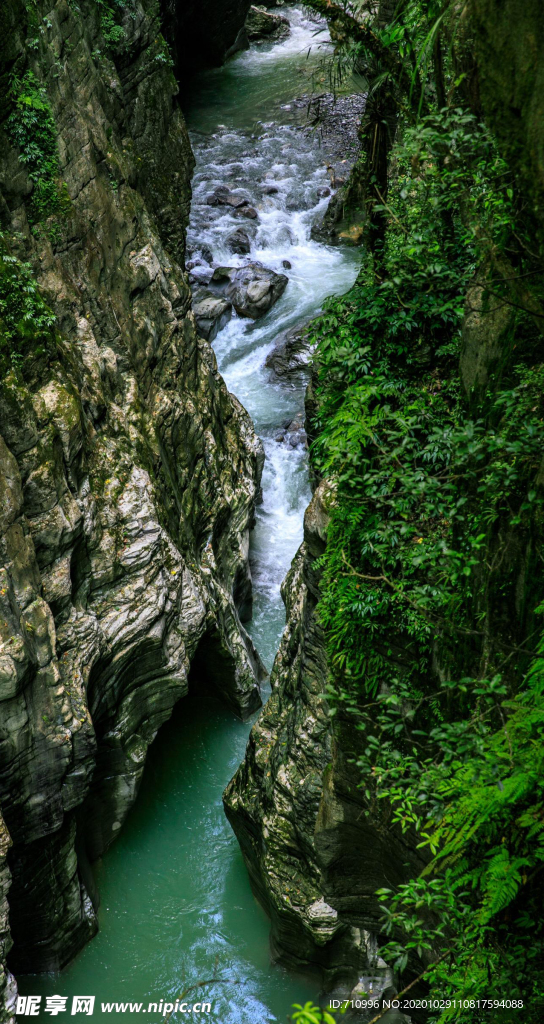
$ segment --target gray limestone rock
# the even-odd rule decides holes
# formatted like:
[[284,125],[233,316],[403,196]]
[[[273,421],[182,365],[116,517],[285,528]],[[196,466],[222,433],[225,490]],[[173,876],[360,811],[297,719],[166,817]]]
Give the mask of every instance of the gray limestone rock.
[[248,205],[248,199],[231,191],[227,186],[219,186],[206,198],[206,203],[211,206],[227,206],[231,207],[235,210]]
[[218,298],[212,295],[208,295],[200,299],[193,306],[193,310],[198,331],[200,335],[209,341],[212,342],[218,333],[228,322],[232,315],[232,304],[227,300]]
[[255,319],[264,315],[277,301],[281,296],[287,285],[288,279],[285,275],[276,273],[258,263],[254,262],[239,268],[220,267],[215,270],[209,286],[211,291],[219,295],[223,295],[230,300],[239,315]]
[[297,386],[307,378],[309,364],[312,352],[312,347],[307,337],[307,320],[281,334],[273,350],[267,356],[265,365],[274,371],[275,375],[287,383],[292,383]]
[[249,254],[251,247],[251,241],[248,234],[243,228],[239,228],[226,238],[227,244],[231,252],[241,255]]
[[239,208],[235,210],[233,216],[238,219],[247,219],[256,220],[258,216],[257,210],[255,208],[248,205],[244,205]]

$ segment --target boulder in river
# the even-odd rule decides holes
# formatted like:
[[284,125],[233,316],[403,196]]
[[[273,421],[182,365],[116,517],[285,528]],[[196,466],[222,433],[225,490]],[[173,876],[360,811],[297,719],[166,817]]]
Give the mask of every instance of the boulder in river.
[[244,255],[249,253],[251,248],[251,242],[248,234],[243,228],[239,228],[227,237],[227,244],[230,251],[236,254]]
[[251,6],[246,19],[245,27],[247,36],[250,42],[259,42],[271,39],[279,40],[286,37],[290,32],[290,24],[287,18],[278,14],[271,14],[262,6]]
[[210,290],[215,294],[224,297],[230,301],[239,315],[255,319],[264,315],[282,295],[288,283],[287,275],[279,274],[257,262],[253,262],[239,268],[217,267],[210,282]]
[[308,339],[307,330],[307,320],[280,335],[277,344],[267,357],[265,365],[273,370],[278,377],[294,383],[300,383],[300,378],[306,375],[308,366],[312,351],[312,347]]
[[199,263],[187,267],[189,274],[188,280],[191,285],[199,285],[201,286],[207,284],[213,275],[213,270],[210,266]]
[[196,248],[188,249],[186,255],[186,269],[192,269],[191,264],[194,266],[204,264],[213,265],[213,254],[210,248],[205,245],[201,244]]
[[189,270],[189,284],[195,286],[199,286],[207,285],[213,273],[211,266],[207,266],[201,263],[198,263],[191,267],[187,266],[187,270]]
[[234,211],[234,216],[238,218],[242,218],[257,219],[258,216],[257,211],[255,208],[248,205],[244,205]]
[[248,205],[248,200],[244,197],[237,194],[230,190],[227,186],[221,185],[216,188],[206,199],[206,203],[211,206],[228,206],[237,209]]
[[211,342],[230,319],[232,315],[232,305],[228,300],[219,298],[213,295],[204,295],[194,303],[193,310],[199,335]]
[[276,436],[275,439],[278,443],[284,443],[293,448],[301,447],[308,448],[308,440],[305,428],[304,417],[304,413],[300,411],[294,419],[286,422]]

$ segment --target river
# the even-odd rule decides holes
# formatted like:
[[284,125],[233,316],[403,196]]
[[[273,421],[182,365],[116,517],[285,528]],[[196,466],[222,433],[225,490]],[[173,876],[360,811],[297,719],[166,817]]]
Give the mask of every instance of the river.
[[[253,898],[239,849],[222,809],[221,793],[242,759],[251,723],[241,723],[218,703],[183,699],[151,748],[139,796],[116,843],[96,866],[96,879],[101,898],[99,934],[61,975],[24,978],[22,992],[70,996],[96,994],[95,1019],[138,1020],[134,1011],[118,1015],[101,1011],[102,1001],[174,1001],[188,985],[214,976],[222,979],[189,1000],[207,998],[213,1012],[204,1018],[220,1024],[264,1024],[285,1022],[292,1003],[318,997],[315,988],[270,962],[267,918]],[[290,101],[311,89],[329,42],[327,32],[296,7],[282,8],[292,24],[290,36],[280,43],[255,46],[231,59],[225,67],[200,74],[193,83],[185,107],[196,158],[193,207],[188,235],[189,248],[209,247],[216,262],[234,266],[246,257],[233,257],[226,247],[226,236],[243,223],[224,208],[211,209],[204,200],[217,184],[242,186],[259,213],[250,257],[282,273],[284,259],[290,262],[288,287],[275,307],[258,323],[234,317],[213,342],[219,366],[228,386],[249,411],[266,450],[263,491],[250,551],[255,597],[254,617],[248,628],[265,663],[270,669],[286,619],[279,587],[301,540],[303,513],[310,496],[306,451],[277,441],[278,429],[303,408],[303,390],[275,382],[263,364],[279,333],[319,310],[326,295],[347,290],[357,274],[357,253],[311,241],[310,226],[327,204],[317,190],[328,183],[326,161],[317,136],[298,125]],[[278,192],[263,197],[261,186],[265,178]],[[153,1024],[163,1019],[159,1012],[144,1015]],[[178,1012],[171,1021],[188,1019]]]

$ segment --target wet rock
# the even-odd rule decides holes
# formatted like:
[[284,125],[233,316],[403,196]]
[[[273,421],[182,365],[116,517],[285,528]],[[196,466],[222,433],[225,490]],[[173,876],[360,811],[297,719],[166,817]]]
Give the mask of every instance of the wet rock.
[[263,194],[268,195],[273,195],[278,193],[279,191],[278,187],[274,185],[262,185],[262,190]]
[[331,189],[327,186],[322,186],[317,189],[317,194],[319,198],[322,198],[327,197],[331,195]]
[[[251,731],[246,757],[224,794],[225,810],[240,843],[255,894],[271,916],[273,951],[289,966],[298,968],[306,961],[321,967],[325,974],[343,959],[342,926],[324,906],[337,910],[322,887],[312,838],[321,798],[320,779],[331,759],[331,725],[324,696],[327,671],[325,648],[316,606],[319,595],[315,580],[314,559],[323,553],[326,534],[326,514],[314,508],[321,495],[316,495],[305,517],[305,539],[281,588],[287,611],[287,623],[273,669],[271,696]],[[327,913],[328,939],[323,943],[324,913]],[[364,946],[360,951],[362,966],[367,964]],[[304,835],[304,848],[297,836]]]
[[214,206],[229,206],[235,209],[238,209],[248,205],[248,199],[234,193],[226,186],[218,186],[206,199],[207,205]]
[[216,269],[210,282],[211,291],[230,300],[239,315],[255,319],[264,315],[282,295],[288,283],[288,278],[284,275],[279,274],[255,262],[240,268],[221,267]]
[[257,210],[249,205],[246,205],[240,208],[239,208],[234,211],[234,216],[238,218],[242,218],[257,219],[258,215]]
[[276,436],[276,441],[285,443],[292,448],[296,448],[300,447],[307,448],[308,444],[307,434],[304,428],[304,413],[301,412],[293,419],[284,424],[283,428]]
[[292,265],[290,261],[286,259],[282,261],[282,266],[286,269],[291,269],[292,267]]
[[200,285],[207,284],[213,275],[213,269],[206,265],[200,263],[191,267],[189,271],[189,275],[188,279],[191,285]]
[[265,365],[274,371],[277,376],[297,385],[307,376],[309,363],[312,352],[312,347],[307,337],[307,321],[290,329],[280,336],[275,347],[266,358]]
[[203,298],[193,304],[193,310],[199,335],[211,342],[229,321],[232,315],[232,304],[228,301],[211,295]]
[[203,263],[211,266],[213,263],[213,254],[210,248],[204,245],[203,245],[196,249],[187,250],[187,257],[186,269],[192,269],[192,267]]
[[359,246],[362,242],[364,231],[365,213],[362,202],[354,201],[348,192],[349,186],[343,186],[332,196],[322,219],[313,225],[311,231],[311,239],[329,244]]
[[249,236],[245,230],[241,228],[239,228],[227,237],[227,244],[230,251],[236,254],[244,255],[249,253],[251,249],[251,242]]
[[290,24],[287,18],[281,15],[268,13],[265,6],[251,6],[246,19],[245,27],[248,38],[250,42],[259,42],[271,39],[277,39],[285,38],[290,32]]

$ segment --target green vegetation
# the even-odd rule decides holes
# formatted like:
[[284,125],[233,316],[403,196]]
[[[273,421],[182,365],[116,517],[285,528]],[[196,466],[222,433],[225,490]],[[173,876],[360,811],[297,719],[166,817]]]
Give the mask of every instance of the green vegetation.
[[10,88],[10,98],[14,107],[7,121],[7,132],[12,143],[19,148],[19,159],[26,167],[34,187],[32,197],[31,210],[33,222],[38,222],[57,212],[67,200],[59,175],[56,126],[45,91],[38,83],[33,72],[27,71],[23,77],[12,76]]
[[[340,722],[353,721],[361,734],[357,762],[370,813],[409,833],[428,860],[424,871],[394,892],[383,888],[385,957],[410,978],[422,972],[434,998],[525,999],[524,1021],[540,1019],[544,997],[544,939],[541,891],[544,862],[543,746],[544,742],[543,549],[544,364],[542,360],[542,265],[529,199],[518,182],[518,168],[503,160],[490,128],[471,107],[469,45],[455,6],[426,0],[380,5],[374,21],[360,22],[358,4],[317,3],[309,4],[328,13],[339,44],[338,65],[366,74],[371,98],[361,131],[362,157],[349,186],[364,208],[366,252],[358,281],[349,295],[330,301],[314,328],[316,413],[313,425],[313,470],[333,483],[328,547],[324,556],[321,613],[328,641],[331,712]],[[478,1021],[476,1010],[449,1007],[430,1019]]]
[[303,1005],[299,1004],[293,1004],[293,1012],[290,1019],[294,1024],[336,1024],[335,1017],[329,1012],[321,1009],[313,1004],[313,1002],[309,1001]]
[[12,367],[18,369],[27,353],[31,352],[33,361],[37,360],[49,350],[53,342],[55,317],[40,295],[30,263],[21,261],[9,252],[3,236],[0,233],[0,372],[3,373]]
[[115,49],[124,41],[125,35],[121,21],[125,14],[127,7],[127,0],[95,0],[95,2],[100,9],[101,21],[101,29],[104,40],[108,49]]

